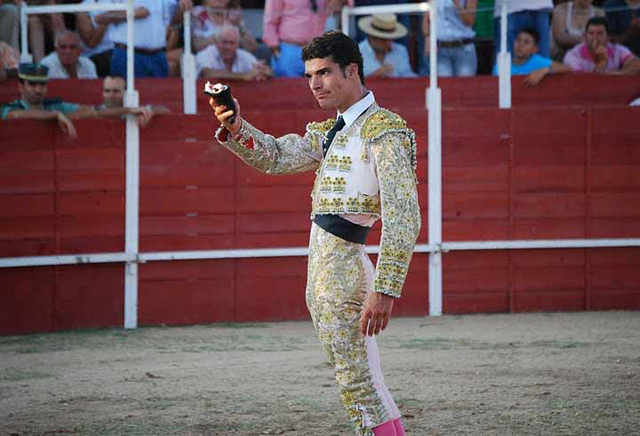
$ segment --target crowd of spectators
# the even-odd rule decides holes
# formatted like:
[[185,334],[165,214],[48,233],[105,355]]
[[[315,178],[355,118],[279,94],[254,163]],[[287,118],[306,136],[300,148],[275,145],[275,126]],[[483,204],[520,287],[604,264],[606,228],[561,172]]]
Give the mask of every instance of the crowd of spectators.
[[[526,75],[525,82],[533,87],[550,74],[585,72],[605,74],[640,74],[640,0],[441,0],[437,0],[437,69],[440,76],[470,76],[489,73],[497,74],[496,54],[500,47],[500,10],[507,1],[507,46],[512,55],[511,74]],[[0,0],[0,82],[9,77],[17,77],[20,98],[0,107],[0,119],[54,119],[67,136],[75,137],[74,119],[93,117],[114,117],[135,116],[142,127],[146,126],[155,114],[168,113],[168,109],[160,106],[124,107],[127,48],[126,12],[120,11],[28,15],[28,49],[34,60],[30,63],[20,63],[20,6],[68,3],[99,4],[127,3],[126,0]],[[299,77],[305,75],[300,51],[310,40],[326,31],[340,27],[341,11],[346,6],[408,3],[408,0],[264,0],[262,35],[255,34],[245,25],[241,0],[134,0],[134,57],[136,77],[156,77],[179,76],[184,46],[184,15],[191,15],[191,46],[195,55],[198,75],[204,78],[224,80],[263,81],[273,77]],[[363,56],[365,77],[413,77],[429,74],[431,40],[430,16],[386,13],[357,18],[355,32]],[[48,79],[94,79],[103,78],[103,103],[95,105],[81,105],[47,97]]]
[[[640,47],[640,0],[438,0],[437,5],[438,33],[438,75],[443,76],[471,76],[491,73],[500,45],[500,14],[503,2],[507,2],[508,24],[506,44],[513,57],[513,72],[528,71],[522,65],[543,65],[554,73],[565,69],[549,67],[562,64],[576,71],[635,73]],[[183,18],[185,11],[191,15],[191,47],[196,56],[198,72],[202,77],[243,80],[265,80],[271,77],[301,77],[305,71],[300,55],[303,46],[317,35],[340,26],[340,11],[347,6],[408,3],[410,0],[241,0],[255,7],[263,6],[262,33],[245,25],[242,5],[240,0],[135,0],[135,77],[156,77],[179,76],[184,45]],[[28,16],[28,48],[34,62],[48,67],[50,78],[91,78],[111,76],[126,77],[126,13],[92,11],[73,14],[41,14]],[[364,59],[365,75],[375,77],[412,77],[429,74],[430,40],[430,19],[428,13],[421,15],[380,14],[353,19]],[[126,3],[126,0],[0,0],[0,80],[15,73],[19,60],[20,5],[46,5],[66,3],[99,4]],[[538,56],[523,61],[526,44]]]

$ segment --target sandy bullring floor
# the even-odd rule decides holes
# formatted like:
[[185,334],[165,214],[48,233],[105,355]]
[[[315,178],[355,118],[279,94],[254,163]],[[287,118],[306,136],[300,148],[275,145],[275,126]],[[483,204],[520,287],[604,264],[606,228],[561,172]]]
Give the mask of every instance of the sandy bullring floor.
[[[0,435],[265,435],[310,436],[353,435],[332,380],[332,374],[309,322],[143,328],[132,332],[119,329],[69,332],[0,338]],[[594,313],[449,316],[438,318],[396,318],[379,340],[385,377],[404,415],[408,435],[640,435],[640,312],[602,312]]]

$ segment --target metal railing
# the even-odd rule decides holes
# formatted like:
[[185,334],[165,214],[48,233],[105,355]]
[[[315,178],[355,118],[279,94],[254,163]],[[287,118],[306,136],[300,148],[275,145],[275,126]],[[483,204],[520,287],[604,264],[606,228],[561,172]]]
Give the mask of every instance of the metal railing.
[[[108,253],[65,256],[28,257],[12,259],[2,259],[2,266],[41,266],[67,264],[71,263],[76,264],[91,262],[126,262],[125,275],[125,303],[124,326],[128,328],[137,328],[138,277],[137,272],[137,262],[139,245],[139,127],[135,116],[127,115],[126,121],[125,218],[125,249],[123,253]],[[37,6],[21,6],[22,62],[30,62],[32,59],[28,52],[28,14],[73,13],[95,11],[125,11],[127,28],[127,89],[125,95],[125,107],[135,107],[139,106],[139,93],[135,91],[134,48],[134,13],[133,0],[128,0],[128,4],[109,4]]]

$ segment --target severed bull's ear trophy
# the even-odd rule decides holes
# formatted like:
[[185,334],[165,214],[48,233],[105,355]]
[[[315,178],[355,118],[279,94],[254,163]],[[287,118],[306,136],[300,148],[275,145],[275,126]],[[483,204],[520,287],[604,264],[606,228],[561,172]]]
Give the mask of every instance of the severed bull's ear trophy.
[[232,110],[234,113],[228,120],[232,125],[235,121],[235,115],[236,109],[231,92],[230,86],[219,83],[212,85],[208,80],[204,87],[204,93],[209,96],[215,99],[217,105],[222,106],[226,106],[228,110]]

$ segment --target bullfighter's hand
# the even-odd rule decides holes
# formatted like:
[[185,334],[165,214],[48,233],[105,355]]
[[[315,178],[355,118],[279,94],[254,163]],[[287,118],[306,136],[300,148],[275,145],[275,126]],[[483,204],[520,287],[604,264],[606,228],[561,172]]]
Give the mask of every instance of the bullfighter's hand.
[[360,325],[362,334],[372,336],[378,334],[386,328],[389,322],[394,302],[394,298],[390,296],[376,292],[372,292],[365,301],[362,314],[360,320]]
[[236,107],[234,123],[229,123],[229,119],[235,112],[231,110],[227,110],[227,107],[223,105],[217,107],[215,99],[212,96],[209,101],[210,106],[213,108],[215,116],[226,129],[233,134],[235,134],[241,129],[242,121],[240,115],[240,107],[237,99],[233,99]]

